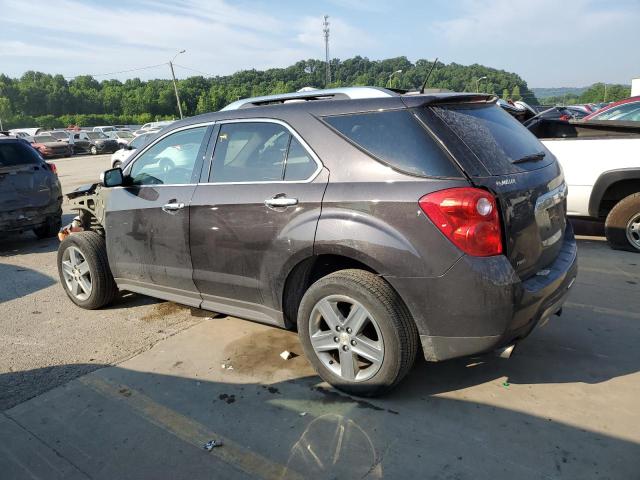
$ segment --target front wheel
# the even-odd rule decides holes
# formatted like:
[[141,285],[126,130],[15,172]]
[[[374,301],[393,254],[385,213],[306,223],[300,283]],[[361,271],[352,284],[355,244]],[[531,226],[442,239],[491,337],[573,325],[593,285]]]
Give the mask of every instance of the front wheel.
[[105,241],[103,237],[96,232],[86,231],[70,234],[59,246],[57,258],[59,277],[65,291],[71,300],[77,305],[86,309],[97,309],[110,303],[117,291],[108,263]]
[[98,153],[97,148],[96,146],[91,146],[90,151],[90,152],[92,155],[96,155]]
[[114,161],[112,168],[121,168],[122,164],[120,161],[116,160],[117,161]]
[[335,272],[315,282],[303,296],[298,313],[298,332],[305,354],[320,376],[330,384],[348,393],[364,396],[376,396],[390,390],[403,379],[413,365],[418,348],[418,337],[417,330],[408,310],[398,295],[386,281],[373,273],[361,270],[350,269]]
[[605,234],[608,241],[612,248],[616,249],[636,252],[640,252],[640,192],[630,195],[619,201],[608,214],[605,224]]

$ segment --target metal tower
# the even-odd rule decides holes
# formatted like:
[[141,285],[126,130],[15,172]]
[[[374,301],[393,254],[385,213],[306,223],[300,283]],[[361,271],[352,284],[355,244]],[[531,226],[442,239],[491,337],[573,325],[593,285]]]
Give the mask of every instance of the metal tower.
[[328,18],[330,17],[327,15],[323,15],[323,31],[325,43],[325,56],[326,66],[325,83],[325,87],[328,87],[331,81],[330,57],[329,50],[329,36],[330,32]]

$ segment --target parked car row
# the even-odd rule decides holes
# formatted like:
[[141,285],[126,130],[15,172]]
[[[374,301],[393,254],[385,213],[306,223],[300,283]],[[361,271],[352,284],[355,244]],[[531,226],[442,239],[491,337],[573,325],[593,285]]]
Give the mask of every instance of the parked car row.
[[[145,139],[151,134],[155,134],[173,122],[169,121],[149,122],[132,132],[129,127],[123,125],[107,126],[98,126],[85,130],[75,126],[71,126],[67,129],[47,130],[39,128],[14,129],[8,132],[12,135],[27,141],[45,158],[67,157],[76,154],[95,154],[113,153],[126,148],[135,139],[141,136]],[[121,161],[127,156],[123,153]]]

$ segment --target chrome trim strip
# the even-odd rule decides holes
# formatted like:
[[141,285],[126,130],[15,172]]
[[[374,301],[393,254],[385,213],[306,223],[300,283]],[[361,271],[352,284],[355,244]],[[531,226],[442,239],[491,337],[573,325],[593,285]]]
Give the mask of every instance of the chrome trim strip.
[[560,186],[542,195],[536,200],[535,209],[536,215],[541,211],[546,210],[551,207],[561,202],[566,198],[567,194],[567,185],[563,182]]

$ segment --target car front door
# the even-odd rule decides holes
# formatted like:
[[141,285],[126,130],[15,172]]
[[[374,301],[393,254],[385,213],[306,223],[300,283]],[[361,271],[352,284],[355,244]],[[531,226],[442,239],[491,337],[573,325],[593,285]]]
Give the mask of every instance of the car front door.
[[108,198],[106,218],[106,237],[109,262],[114,277],[120,288],[174,301],[193,306],[199,306],[201,299],[192,277],[191,258],[189,248],[189,206],[197,180],[200,176],[204,155],[210,135],[210,125],[197,125],[170,132],[142,151],[124,171],[126,186],[113,188]]
[[282,323],[277,283],[288,266],[295,265],[296,259],[311,255],[322,200],[328,179],[328,171],[323,168],[316,156],[298,135],[283,122],[264,120],[235,121],[219,124],[213,133],[216,140],[210,172],[205,181],[197,186],[191,205],[191,250],[194,269],[194,281],[202,296],[202,308],[229,313],[269,323]]

